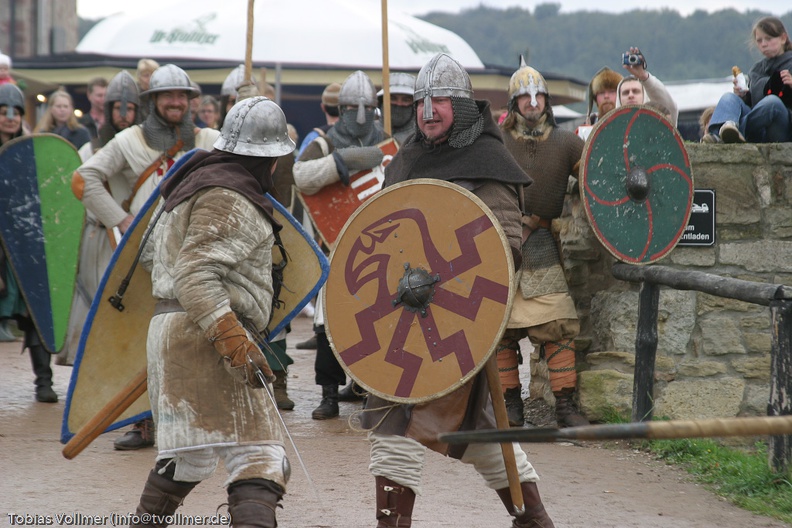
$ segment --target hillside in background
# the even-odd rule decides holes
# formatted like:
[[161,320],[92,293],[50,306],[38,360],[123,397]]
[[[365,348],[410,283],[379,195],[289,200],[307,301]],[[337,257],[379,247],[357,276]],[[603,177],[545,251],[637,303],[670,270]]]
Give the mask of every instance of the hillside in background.
[[[731,75],[731,66],[738,65],[746,72],[761,56],[752,44],[750,30],[757,19],[768,14],[757,11],[742,13],[729,9],[710,14],[704,11],[697,11],[685,17],[673,10],[635,10],[619,14],[590,11],[560,13],[560,3],[539,4],[533,11],[521,8],[498,9],[483,7],[465,10],[458,14],[432,12],[419,18],[455,32],[467,41],[485,64],[517,69],[521,53],[525,55],[527,63],[541,71],[587,81],[604,65],[621,72],[621,55],[631,46],[638,46],[646,57],[650,71],[663,81],[716,78]],[[781,18],[788,30],[792,32],[792,10]]]
[[[747,71],[761,56],[752,44],[750,31],[755,20],[769,13],[754,11],[742,13],[729,9],[710,14],[700,10],[684,17],[674,10],[635,10],[619,14],[590,11],[560,13],[561,4],[545,3],[537,6],[533,11],[521,8],[498,9],[485,7],[464,10],[458,14],[431,12],[418,18],[453,31],[466,40],[486,65],[516,69],[522,53],[530,65],[543,72],[587,81],[604,65],[621,72],[621,55],[631,46],[638,46],[646,56],[650,71],[663,81],[706,79],[730,76],[732,66],[737,65]],[[81,39],[98,20],[79,19],[79,35]],[[792,32],[792,9],[782,19],[787,29]]]

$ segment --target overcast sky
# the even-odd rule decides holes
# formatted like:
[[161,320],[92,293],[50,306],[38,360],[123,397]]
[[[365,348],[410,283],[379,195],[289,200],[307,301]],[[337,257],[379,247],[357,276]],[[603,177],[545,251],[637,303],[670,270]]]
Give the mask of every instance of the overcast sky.
[[[792,3],[788,0],[644,0],[640,2],[597,2],[590,0],[560,0],[551,3],[561,3],[561,12],[590,11],[621,12],[636,8],[649,9],[671,8],[686,16],[699,8],[710,12],[732,7],[741,12],[749,10],[761,10],[778,16],[792,11]],[[473,8],[482,4],[489,7],[502,8],[516,6],[532,10],[539,4],[552,2],[548,0],[532,0],[528,1],[502,0],[388,0],[388,11],[401,11],[414,15],[421,15],[433,11],[458,12],[464,9]],[[120,2],[104,0],[77,0],[78,13],[82,18],[94,19],[104,17],[128,9],[138,13],[145,13],[158,7],[182,2],[185,0],[139,0]],[[365,2],[379,7],[381,0],[354,0],[358,2]],[[263,2],[274,0],[257,0]],[[220,1],[217,6],[223,6]]]

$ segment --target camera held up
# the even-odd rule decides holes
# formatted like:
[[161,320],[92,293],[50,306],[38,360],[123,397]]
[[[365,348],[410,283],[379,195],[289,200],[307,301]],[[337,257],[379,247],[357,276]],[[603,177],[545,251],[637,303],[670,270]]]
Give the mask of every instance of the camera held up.
[[644,60],[642,54],[623,53],[623,64],[633,66],[640,66],[644,64]]

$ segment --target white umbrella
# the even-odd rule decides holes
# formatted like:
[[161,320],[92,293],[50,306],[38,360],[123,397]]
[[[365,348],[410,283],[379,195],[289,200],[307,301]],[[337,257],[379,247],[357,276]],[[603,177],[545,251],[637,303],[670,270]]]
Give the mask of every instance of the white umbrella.
[[[252,61],[259,63],[271,63],[366,68],[382,68],[381,15],[379,2],[375,0],[323,0],[265,1],[255,2],[255,22]],[[187,0],[155,12],[117,15],[107,18],[93,27],[77,46],[77,52],[112,56],[233,61],[243,61],[245,56],[246,0]],[[406,14],[388,13],[389,59],[391,69],[419,69],[438,52],[447,52],[466,68],[481,69],[484,65],[470,46],[460,37],[454,33]]]

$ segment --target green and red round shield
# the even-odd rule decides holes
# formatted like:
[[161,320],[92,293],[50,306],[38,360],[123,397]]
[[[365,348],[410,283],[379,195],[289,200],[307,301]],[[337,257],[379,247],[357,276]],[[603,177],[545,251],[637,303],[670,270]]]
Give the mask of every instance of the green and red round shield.
[[512,299],[513,260],[505,234],[491,211],[479,198],[455,184],[433,179],[417,179],[394,185],[381,191],[361,206],[346,223],[331,256],[330,272],[324,294],[325,328],[333,350],[347,374],[372,393],[384,399],[401,403],[420,403],[438,398],[459,388],[481,369],[494,350],[508,322]]
[[580,180],[581,200],[593,231],[605,248],[618,260],[632,264],[650,264],[666,256],[676,245],[683,235],[688,224],[694,195],[694,185],[690,162],[681,136],[671,123],[658,112],[641,105],[631,105],[614,109],[596,124],[585,145],[581,161]]

